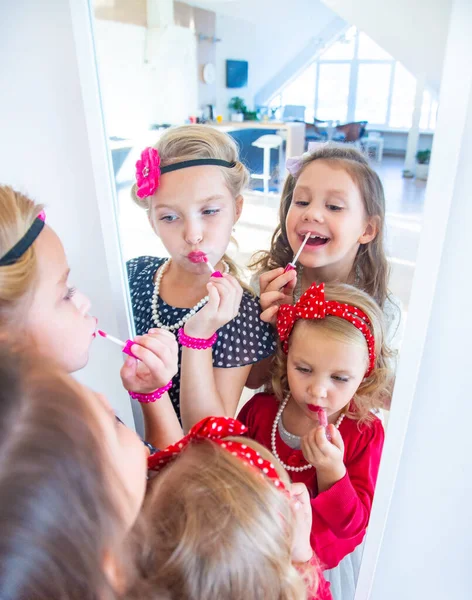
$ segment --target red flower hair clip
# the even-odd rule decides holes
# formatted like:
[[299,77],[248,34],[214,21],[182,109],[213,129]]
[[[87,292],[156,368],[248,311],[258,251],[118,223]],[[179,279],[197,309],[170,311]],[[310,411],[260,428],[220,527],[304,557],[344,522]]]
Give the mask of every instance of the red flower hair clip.
[[313,283],[294,305],[284,305],[280,306],[277,317],[277,329],[284,352],[288,353],[288,340],[295,324],[298,319],[323,319],[330,315],[346,320],[362,332],[366,340],[369,358],[369,366],[365,376],[368,377],[372,372],[375,366],[375,342],[374,337],[370,329],[371,325],[369,318],[363,311],[354,306],[333,301],[325,301],[324,282],[319,285]]
[[188,434],[178,442],[161,451],[156,452],[148,458],[148,468],[155,471],[159,471],[164,468],[173,460],[188,446],[193,443],[197,443],[202,440],[210,440],[240,459],[248,466],[258,469],[262,476],[269,478],[277,488],[283,490],[285,487],[278,474],[273,463],[263,458],[256,450],[241,442],[226,440],[225,438],[232,436],[240,436],[247,432],[247,427],[235,419],[224,417],[207,417],[192,427]]
[[136,194],[141,200],[153,195],[158,188],[161,174],[160,163],[160,157],[158,152],[155,148],[149,147],[142,151],[140,160],[136,161],[136,175],[137,189]]

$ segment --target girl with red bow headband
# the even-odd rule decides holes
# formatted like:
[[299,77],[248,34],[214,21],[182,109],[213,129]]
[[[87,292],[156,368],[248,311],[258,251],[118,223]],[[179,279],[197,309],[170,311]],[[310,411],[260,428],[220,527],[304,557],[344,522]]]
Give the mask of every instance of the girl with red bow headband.
[[152,478],[142,514],[149,527],[149,549],[144,554],[140,570],[145,581],[137,584],[133,597],[141,599],[160,597],[172,599],[238,600],[242,598],[290,600],[332,600],[328,585],[322,577],[317,558],[311,547],[307,522],[312,520],[309,494],[304,483],[291,484],[287,474],[270,453],[256,442],[241,436],[246,432],[246,426],[231,418],[207,417],[192,428],[187,436],[172,446],[150,457],[148,463],[151,470],[159,472]]
[[371,410],[381,404],[389,380],[388,351],[384,343],[382,312],[376,302],[363,292],[346,284],[319,286],[313,284],[295,305],[282,305],[278,313],[277,328],[280,339],[270,393],[258,393],[243,408],[237,418],[247,426],[249,436],[271,450],[292,477],[292,481],[305,483],[310,491],[313,519],[311,534],[312,547],[326,569],[332,569],[362,542],[368,523],[384,438],[383,425]]

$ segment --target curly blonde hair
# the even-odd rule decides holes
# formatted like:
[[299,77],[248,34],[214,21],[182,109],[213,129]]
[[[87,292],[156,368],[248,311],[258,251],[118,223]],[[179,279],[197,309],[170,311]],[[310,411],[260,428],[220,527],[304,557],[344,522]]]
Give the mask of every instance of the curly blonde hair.
[[[186,447],[176,459],[151,482],[149,494],[145,502],[144,515],[149,525],[149,535],[141,566],[141,572],[146,583],[146,589],[141,585],[135,589],[136,598],[160,598],[168,600],[240,600],[247,598],[269,598],[273,600],[300,600],[307,597],[307,585],[291,561],[293,515],[288,498],[257,470],[249,467],[225,449],[209,440],[202,440]],[[232,437],[226,439],[241,442],[258,450],[264,458],[268,457],[277,466],[274,458],[255,441]],[[280,476],[288,486],[288,476],[278,464]],[[311,581],[310,591],[318,586]]]
[[[169,129],[158,141],[154,146],[159,154],[162,167],[189,160],[210,158],[234,162],[235,166],[231,168],[219,167],[228,188],[234,199],[241,195],[247,186],[249,179],[249,173],[246,167],[239,160],[239,152],[235,141],[228,135],[208,125],[185,125]],[[243,283],[239,269],[234,261],[225,254],[222,259],[228,264],[230,273],[238,279],[245,289],[251,291],[249,287]],[[135,183],[131,191],[132,200],[141,208],[147,210],[151,210],[151,198],[139,199],[136,193],[137,188]],[[230,241],[236,244],[236,240],[232,237]]]
[[[368,294],[348,284],[325,284],[325,301],[335,301],[356,307],[363,311],[370,320],[372,333],[375,341],[375,364],[372,373],[362,381],[353,398],[354,410],[346,410],[346,416],[360,422],[367,422],[373,419],[372,410],[380,408],[383,404],[386,397],[390,395],[393,375],[389,367],[393,353],[386,344],[385,335],[384,316],[379,306]],[[354,344],[366,348],[366,341],[362,332],[344,318],[328,315],[324,319],[300,320],[295,323],[292,333],[302,320],[307,327],[321,329],[336,339],[344,343]],[[278,400],[282,401],[290,391],[287,374],[287,356],[284,352],[279,341],[274,362],[272,380],[268,387]]]
[[[35,249],[33,244],[21,257],[12,264],[0,266],[0,327],[3,327],[15,319],[16,310],[22,303],[28,299],[36,281],[37,273],[37,266]],[[0,185],[0,257],[4,256],[11,248],[17,244],[30,228],[36,218],[43,209],[42,205],[36,203],[25,195],[16,191],[10,186]]]
[[286,230],[286,220],[293,196],[298,177],[306,166],[317,160],[325,161],[329,166],[345,170],[358,187],[363,201],[367,217],[377,217],[378,233],[372,241],[359,247],[354,263],[353,269],[359,276],[359,286],[375,299],[382,308],[388,295],[389,269],[384,248],[385,210],[385,200],[383,187],[378,175],[369,165],[363,154],[355,148],[346,144],[326,144],[313,152],[303,157],[301,169],[295,177],[289,174],[284,185],[279,212],[279,223],[272,237],[270,250],[256,253],[249,266],[259,275],[269,270],[286,266],[293,257]]

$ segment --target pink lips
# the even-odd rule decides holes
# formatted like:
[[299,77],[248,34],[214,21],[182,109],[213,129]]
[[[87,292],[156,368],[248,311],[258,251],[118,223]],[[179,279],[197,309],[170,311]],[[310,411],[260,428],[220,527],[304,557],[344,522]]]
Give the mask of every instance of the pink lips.
[[204,262],[206,262],[206,254],[202,252],[192,252],[187,255],[187,257],[192,263],[196,264]]

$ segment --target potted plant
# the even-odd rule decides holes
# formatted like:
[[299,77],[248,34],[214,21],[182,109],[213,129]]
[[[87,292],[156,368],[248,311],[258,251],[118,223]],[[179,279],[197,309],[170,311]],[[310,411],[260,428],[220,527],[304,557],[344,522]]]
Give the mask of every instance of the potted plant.
[[416,167],[416,178],[422,180],[426,180],[428,176],[430,158],[431,154],[431,150],[422,150],[417,152],[416,157],[417,164]]
[[244,120],[244,116],[247,111],[246,105],[243,99],[239,97],[232,97],[227,107],[232,111],[231,120],[241,122]]

